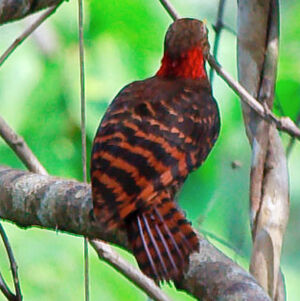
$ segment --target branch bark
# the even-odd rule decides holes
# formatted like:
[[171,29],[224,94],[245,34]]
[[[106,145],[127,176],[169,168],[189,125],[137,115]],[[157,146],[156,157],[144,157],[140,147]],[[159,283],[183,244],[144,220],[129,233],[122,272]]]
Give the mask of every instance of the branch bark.
[[39,11],[45,8],[53,6],[56,6],[64,0],[1,0],[0,3],[0,25],[9,22],[21,19],[31,14]]
[[27,28],[25,30],[7,49],[1,56],[0,59],[0,67],[4,63],[7,58],[16,50],[18,46],[38,28],[47,18],[53,14],[61,3],[61,2],[56,6],[50,7],[49,9],[42,14]]
[[[92,219],[92,205],[90,185],[71,180],[65,180],[58,178],[36,174],[1,166],[0,171],[0,217],[11,221],[24,228],[36,226],[48,229],[57,230],[98,239],[113,243],[128,249],[127,239],[124,233],[120,231],[109,232],[101,225]],[[255,281],[253,277],[218,250],[200,235],[200,251],[191,255],[189,268],[184,277],[176,286],[202,300],[242,300],[270,300],[263,290]]]
[[[18,267],[15,259],[13,253],[12,249],[7,236],[4,229],[0,223],[0,234],[2,238],[9,260],[12,273],[15,290],[15,294],[14,299],[16,301],[20,301],[22,300],[22,296],[19,279],[18,274]],[[3,293],[7,296],[6,292],[3,291]]]
[[[250,186],[251,221],[253,242],[253,249],[250,267],[251,272],[274,300],[284,300],[284,289],[280,271],[280,257],[283,237],[288,219],[289,211],[289,193],[287,164],[284,150],[278,132],[275,127],[260,116],[248,106],[242,105],[246,131],[252,150],[252,160]],[[238,62],[239,80],[251,95],[259,101],[266,111],[270,112],[273,104],[277,64],[279,28],[279,6],[277,0],[271,0],[262,2],[258,0],[238,1]]]
[[21,160],[29,170],[34,171],[41,174],[47,175],[47,171],[46,170],[41,164],[37,158],[36,158],[27,144],[22,137],[15,133],[15,131],[8,125],[4,119],[0,116],[0,135],[15,153]]
[[165,301],[171,301],[160,289],[154,282],[154,281],[142,273],[133,266],[126,261],[116,252],[108,244],[98,240],[93,240],[89,242],[93,247],[101,260],[104,260],[110,264],[114,268],[130,280],[134,282],[137,286],[147,293],[148,296],[154,300]]

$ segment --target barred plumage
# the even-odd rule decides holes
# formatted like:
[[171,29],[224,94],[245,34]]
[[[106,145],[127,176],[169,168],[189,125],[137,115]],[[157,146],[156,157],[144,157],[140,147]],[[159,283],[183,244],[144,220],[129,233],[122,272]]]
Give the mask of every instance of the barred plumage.
[[[211,94],[211,89],[205,72],[195,74],[193,66],[188,66],[193,72],[184,71],[185,76],[177,75],[163,65],[155,77],[132,83],[121,90],[109,107],[98,129],[93,146],[91,166],[91,174],[94,210],[95,217],[109,228],[119,227],[126,230],[135,256],[143,272],[157,281],[179,279],[188,262],[189,255],[199,247],[197,235],[174,201],[175,194],[181,186],[190,172],[198,168],[208,155],[218,136],[220,124],[217,106]],[[181,19],[173,24],[168,32],[175,29],[175,33],[189,28],[193,39],[201,27],[200,49],[203,53],[203,35],[207,38],[200,21],[189,19]],[[168,56],[168,48],[167,35],[165,49]],[[186,56],[180,56],[181,61]]]

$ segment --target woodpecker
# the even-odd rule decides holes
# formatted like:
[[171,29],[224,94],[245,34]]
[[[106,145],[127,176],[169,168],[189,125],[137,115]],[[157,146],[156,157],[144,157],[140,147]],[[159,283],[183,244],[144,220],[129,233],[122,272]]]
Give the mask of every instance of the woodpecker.
[[199,239],[194,229],[174,200],[175,196],[190,172],[196,170],[205,160],[212,148],[219,134],[220,126],[219,110],[213,96],[204,63],[209,53],[208,32],[204,23],[195,19],[185,18],[176,20],[169,28],[165,36],[164,53],[159,70],[155,75],[144,80],[134,82],[121,89],[108,108],[97,131],[93,145],[91,163],[91,179],[94,217],[109,230],[117,228],[126,231],[130,245],[141,270],[159,284],[162,281],[179,281],[188,265],[190,254],[199,250]]

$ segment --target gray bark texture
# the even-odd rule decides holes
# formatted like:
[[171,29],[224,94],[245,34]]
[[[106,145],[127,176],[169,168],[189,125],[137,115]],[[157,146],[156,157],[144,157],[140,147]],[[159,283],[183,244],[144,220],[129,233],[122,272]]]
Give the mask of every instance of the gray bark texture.
[[26,17],[26,16],[39,11],[45,8],[53,6],[58,4],[64,0],[0,0],[0,25],[9,22],[21,19],[22,18]]
[[[273,300],[281,301],[285,299],[284,287],[280,271],[280,258],[283,238],[289,215],[289,191],[287,161],[278,131],[275,127],[264,120],[248,106],[242,105],[247,136],[252,149],[252,162],[250,180],[250,209],[253,244],[253,249],[250,267],[250,271],[269,294]],[[276,81],[279,33],[279,0],[273,0],[264,1],[258,0],[244,0],[238,2],[238,67],[239,81],[261,104],[271,110],[273,105],[275,86]]]
[[[71,180],[67,180],[28,172],[0,166],[0,218],[14,222],[19,226],[25,228],[35,226],[56,231],[59,230],[70,233],[103,240],[123,247],[128,250],[127,236],[121,231],[109,232],[92,218],[92,205],[90,185]],[[200,236],[200,247],[199,252],[191,254],[189,267],[184,277],[176,286],[200,300],[247,300],[255,301],[270,300],[263,289],[259,286],[251,275],[240,267],[206,240]]]

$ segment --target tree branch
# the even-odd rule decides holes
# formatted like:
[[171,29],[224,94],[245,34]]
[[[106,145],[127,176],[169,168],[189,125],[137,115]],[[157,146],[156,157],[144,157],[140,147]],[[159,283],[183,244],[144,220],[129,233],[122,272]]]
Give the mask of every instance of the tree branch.
[[12,301],[17,301],[16,297],[11,291],[5,281],[1,273],[0,274],[0,289],[4,295],[7,299],[7,300]]
[[45,175],[48,175],[46,170],[34,155],[29,147],[22,137],[16,134],[12,128],[8,125],[4,119],[0,116],[0,135],[5,141],[21,160],[29,170]]
[[[275,127],[261,118],[247,106],[243,106],[244,121],[248,138],[252,148],[252,160],[250,184],[250,199],[253,246],[250,271],[273,299],[277,301],[286,299],[280,271],[280,257],[283,238],[289,215],[289,192],[287,162],[279,134]],[[279,4],[277,0],[270,0],[263,3],[257,0],[247,0],[238,2],[238,68],[240,81],[254,97],[258,99],[267,114],[271,113],[271,109],[273,105],[277,66],[279,31]],[[278,128],[278,120],[271,114],[270,117]]]
[[42,9],[53,6],[56,6],[62,2],[64,0],[37,0],[33,1],[23,0],[1,0],[0,3],[0,25],[9,22],[24,18],[25,17],[30,14],[34,13]]
[[[92,219],[92,205],[90,185],[68,180],[36,174],[1,166],[0,171],[0,217],[11,221],[22,227],[29,227],[36,226],[48,229],[57,230],[99,239],[116,244],[128,249],[127,239],[125,233],[121,231],[108,232],[106,228]],[[221,297],[223,301],[235,298],[239,300],[270,300],[261,287],[255,282],[254,278],[223,254],[202,237],[200,237],[200,251],[191,255],[189,268],[183,279],[176,284],[178,288],[183,289],[197,298],[204,300],[216,300]]]
[[168,13],[173,20],[179,19],[180,17],[180,16],[177,12],[173,6],[169,1],[170,0],[159,0],[162,5]]
[[5,231],[2,225],[0,223],[0,234],[2,238],[6,251],[7,252],[10,264],[10,266],[12,273],[13,279],[16,295],[14,296],[14,300],[19,301],[23,300],[22,299],[22,296],[19,279],[18,274],[18,269],[17,264],[14,257],[13,252],[8,239],[6,235]]
[[114,268],[120,272],[127,278],[132,281],[140,288],[148,294],[148,296],[154,300],[171,301],[159,288],[154,282],[153,280],[143,274],[133,266],[123,259],[118,253],[113,250],[111,246],[101,241],[97,240],[93,240],[89,242],[93,246],[101,260],[104,260],[110,264]]
[[36,19],[34,23],[33,23],[27,28],[25,30],[7,49],[2,55],[0,58],[0,67],[4,62],[19,45],[37,28],[51,15],[55,12],[58,7],[62,2],[60,2],[55,6],[49,8],[49,9]]
[[[223,23],[223,19],[225,4],[226,0],[219,0],[219,2],[217,16],[216,22],[213,26],[215,32],[215,36],[213,48],[213,55],[216,59],[217,58],[217,54],[222,30],[224,26]],[[212,67],[210,70],[210,74],[209,76],[211,84],[213,80],[214,70]]]
[[275,116],[275,115],[269,108],[264,106],[247,91],[243,86],[233,79],[229,73],[218,63],[216,61],[212,55],[209,54],[208,61],[212,68],[214,68],[220,76],[232,89],[234,91],[240,96],[240,100],[255,111],[258,115],[268,122],[273,124],[280,130],[287,133],[293,137],[300,139],[300,130],[294,122],[288,117],[283,117],[279,118]]

